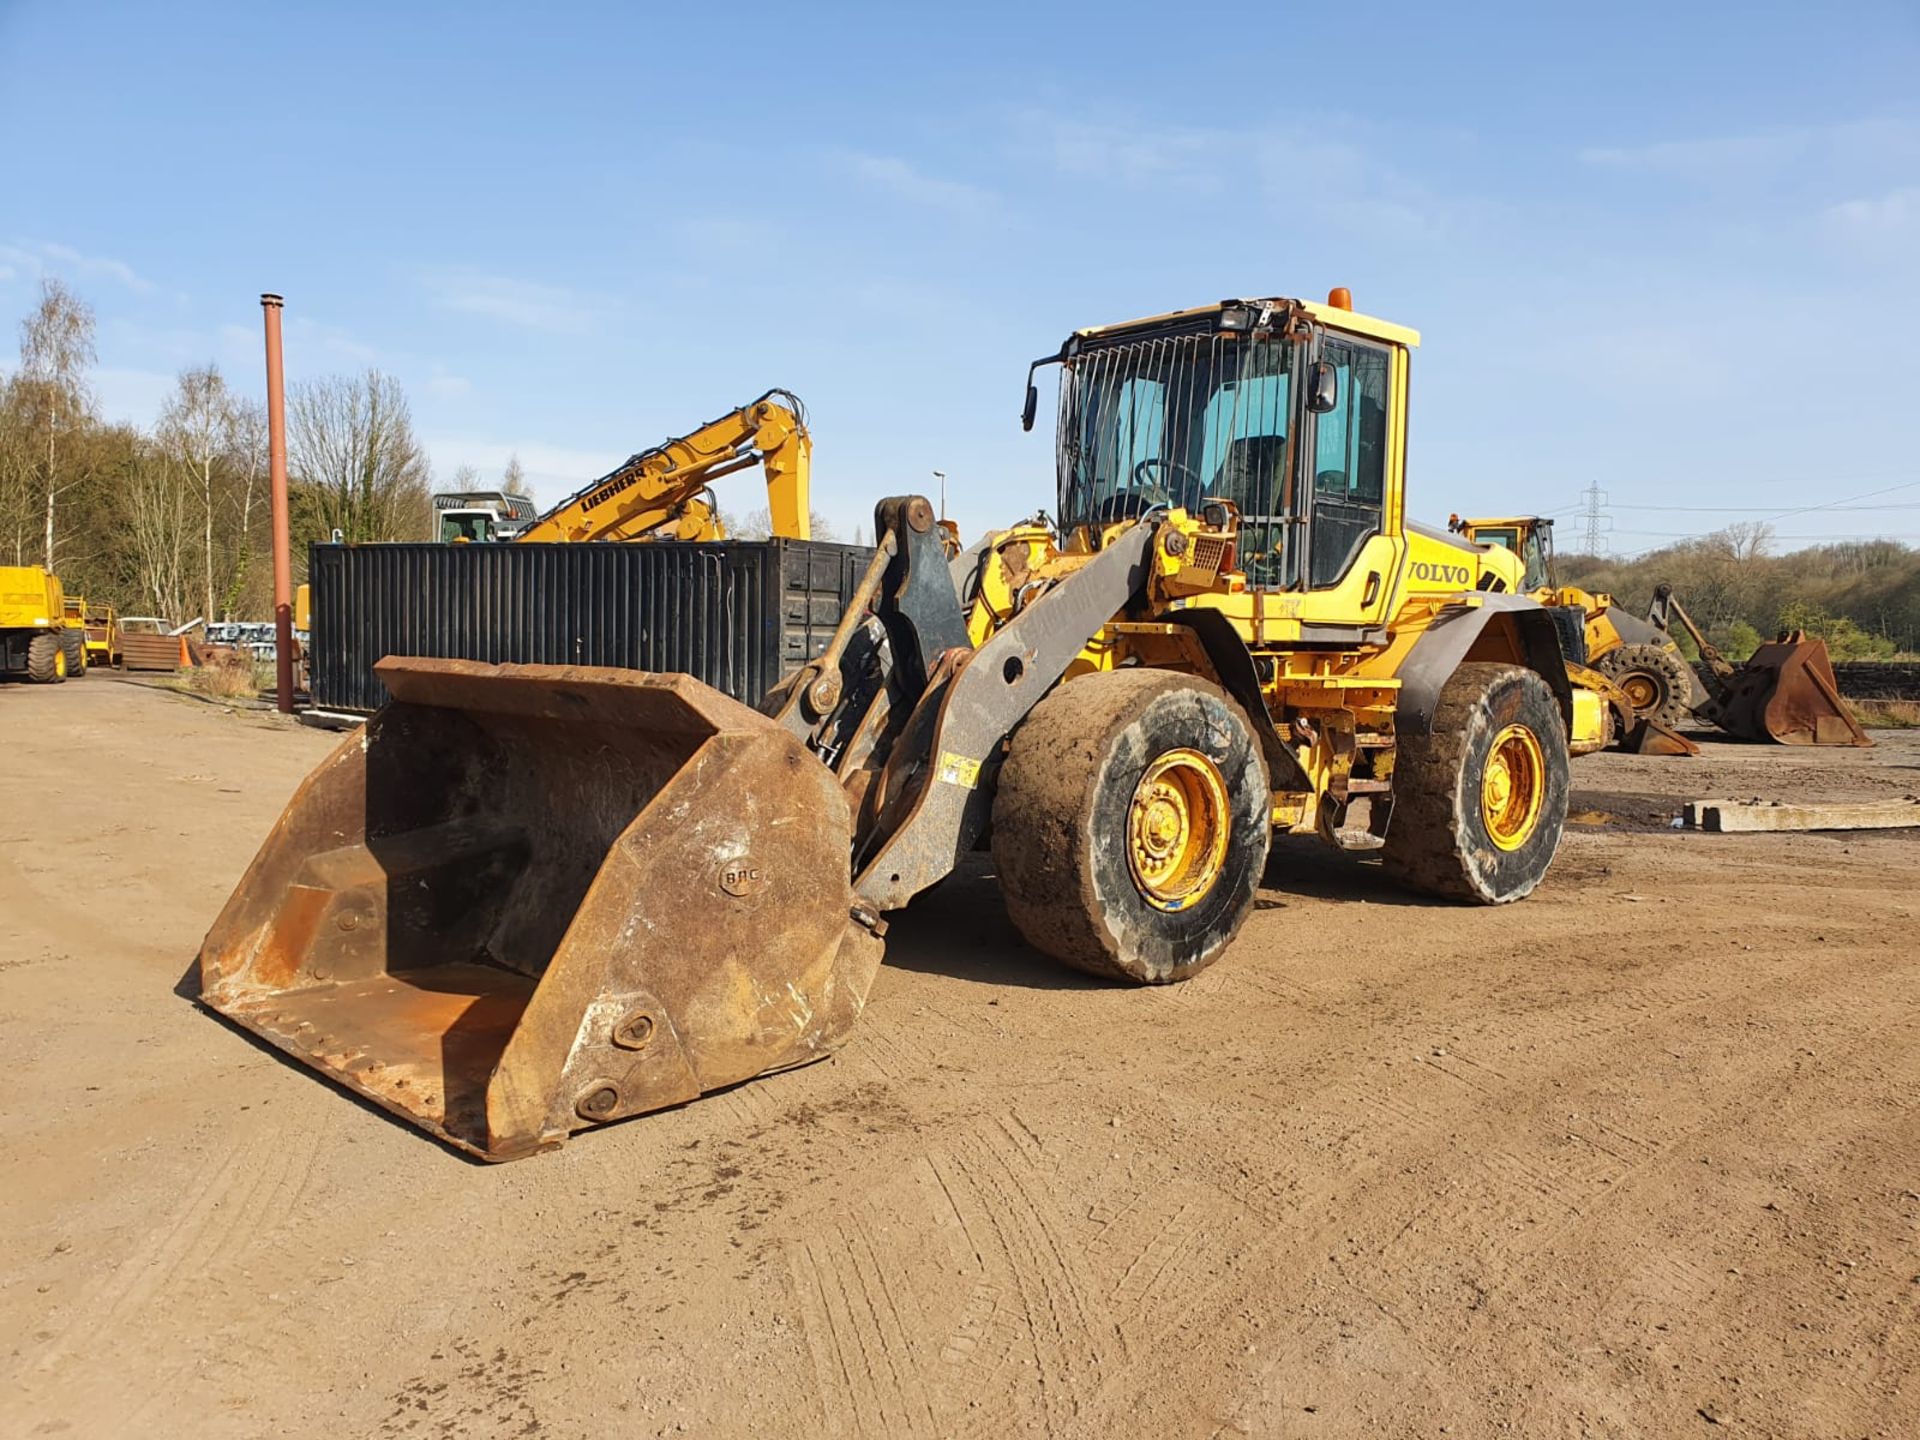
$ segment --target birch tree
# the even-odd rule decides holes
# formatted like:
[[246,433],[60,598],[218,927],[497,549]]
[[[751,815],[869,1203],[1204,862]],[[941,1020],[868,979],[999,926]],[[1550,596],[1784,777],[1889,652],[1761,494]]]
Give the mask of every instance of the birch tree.
[[13,383],[22,389],[33,437],[40,492],[44,502],[43,562],[50,571],[56,568],[57,547],[56,518],[59,498],[79,480],[63,462],[71,435],[93,419],[92,398],[86,374],[96,360],[94,311],[55,277],[42,279],[39,303],[21,324],[20,370]]
[[[198,573],[202,617],[210,621],[216,618],[216,515],[225,508],[216,500],[216,471],[223,471],[234,447],[235,416],[233,400],[216,365],[209,365],[180,372],[175,393],[161,414],[157,435],[170,461],[185,470],[197,500],[199,542]],[[220,474],[222,491],[226,475]]]

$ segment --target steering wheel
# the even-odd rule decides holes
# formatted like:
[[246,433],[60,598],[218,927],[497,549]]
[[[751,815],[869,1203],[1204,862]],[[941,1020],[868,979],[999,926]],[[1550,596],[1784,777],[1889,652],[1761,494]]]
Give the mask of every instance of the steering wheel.
[[1136,519],[1155,507],[1171,505],[1171,501],[1166,492],[1155,486],[1146,486],[1116,492],[1095,505],[1094,518],[1103,523],[1110,523],[1125,519]]
[[1149,456],[1138,462],[1132,470],[1132,488],[1137,491],[1157,491],[1161,498],[1155,503],[1172,504],[1170,490],[1164,485],[1154,483],[1148,477],[1148,472],[1155,469],[1173,472],[1170,477],[1177,483],[1183,477],[1191,484],[1194,495],[1200,493],[1199,476],[1184,463],[1157,456]]

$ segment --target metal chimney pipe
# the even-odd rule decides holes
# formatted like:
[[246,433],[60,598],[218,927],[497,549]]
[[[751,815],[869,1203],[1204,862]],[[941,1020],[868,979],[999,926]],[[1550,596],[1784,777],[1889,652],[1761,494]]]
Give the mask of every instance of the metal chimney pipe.
[[282,296],[269,293],[260,296],[264,315],[270,464],[277,707],[280,714],[294,713],[293,630],[290,534],[284,387],[281,333]]

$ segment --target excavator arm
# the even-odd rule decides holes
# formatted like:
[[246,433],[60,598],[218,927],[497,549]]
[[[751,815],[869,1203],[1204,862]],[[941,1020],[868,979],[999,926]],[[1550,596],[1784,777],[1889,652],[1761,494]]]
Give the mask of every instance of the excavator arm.
[[528,525],[516,540],[550,542],[628,541],[653,539],[714,540],[727,538],[708,488],[713,481],[759,463],[765,474],[772,534],[790,538],[809,539],[810,443],[801,402],[791,392],[775,389],[683,436],[635,454],[611,473],[593,482]]

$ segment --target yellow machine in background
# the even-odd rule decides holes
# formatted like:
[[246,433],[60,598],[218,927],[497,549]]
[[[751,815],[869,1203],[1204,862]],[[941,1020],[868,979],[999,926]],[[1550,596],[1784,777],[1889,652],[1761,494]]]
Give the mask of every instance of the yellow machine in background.
[[[1136,982],[1181,981],[1217,960],[1253,908],[1275,829],[1378,855],[1387,873],[1427,895],[1485,905],[1520,900],[1545,878],[1562,838],[1572,750],[1604,738],[1603,693],[1570,678],[1550,614],[1523,593],[1520,560],[1407,525],[1405,487],[1411,330],[1356,313],[1339,290],[1325,304],[1282,298],[1229,301],[1076,333],[1039,364],[1060,367],[1054,520],[1017,524],[950,556],[930,503],[915,495],[880,502],[874,557],[826,650],[752,710],[683,675],[389,657],[376,670],[394,699],[305,781],[206,939],[200,958],[203,1003],[457,1147],[497,1160],[552,1147],[574,1132],[822,1056],[851,1031],[885,947],[886,919],[988,843],[1010,916],[1033,947],[1081,969]],[[1039,399],[1030,370],[1023,423],[1031,429]]]
[[[113,605],[83,601],[79,603],[80,627],[83,633],[86,662],[89,668],[101,666],[111,667],[119,664],[121,659],[117,613]],[[69,614],[71,618],[73,602],[69,602]]]
[[0,675],[18,675],[36,683],[55,683],[84,674],[86,665],[84,632],[69,625],[68,606],[60,580],[41,566],[0,566]]
[[1568,607],[1579,611],[1584,621],[1579,644],[1568,657],[1573,663],[1590,665],[1620,689],[1620,720],[1623,733],[1637,720],[1647,720],[1669,731],[1707,701],[1707,693],[1671,636],[1661,627],[1619,608],[1612,596],[1558,583],[1552,540],[1554,520],[1537,516],[1463,519],[1454,515],[1448,528],[1479,545],[1503,548],[1519,556],[1525,569],[1521,587],[1547,608]]
[[772,534],[799,539],[810,539],[810,441],[800,400],[786,390],[770,390],[752,403],[732,411],[690,433],[634,455],[618,469],[588,485],[526,526],[514,539],[522,542],[667,540],[698,541],[728,538],[709,488],[713,481],[757,464],[764,469]]

